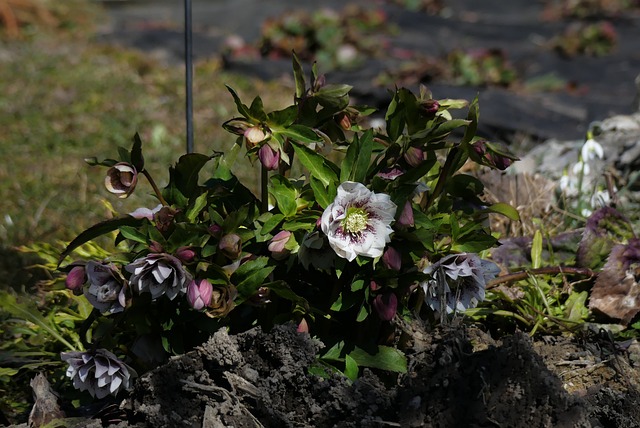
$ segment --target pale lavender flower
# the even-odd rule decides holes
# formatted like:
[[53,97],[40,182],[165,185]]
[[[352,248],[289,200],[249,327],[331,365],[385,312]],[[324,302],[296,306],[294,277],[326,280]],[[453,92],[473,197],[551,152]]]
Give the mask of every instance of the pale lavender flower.
[[150,222],[154,220],[154,215],[162,209],[163,205],[159,203],[155,208],[151,209],[144,207],[139,208],[128,214],[129,215],[137,219],[147,218]]
[[494,278],[499,272],[498,266],[492,262],[480,259],[475,253],[461,253],[447,256],[423,270],[425,274],[431,275],[431,279],[424,282],[421,285],[425,293],[425,302],[439,315],[442,310],[441,303],[445,304],[447,314],[456,311],[462,311],[474,307],[485,298],[485,291],[487,282]]
[[88,261],[85,269],[88,280],[89,286],[84,288],[84,295],[91,304],[102,313],[115,313],[122,312],[126,304],[126,287],[124,279],[117,268],[112,264],[104,264],[92,261]]
[[109,395],[116,396],[119,391],[129,389],[132,378],[137,376],[136,372],[110,352],[104,349],[98,349],[91,352],[65,352],[61,353],[61,359],[69,364],[66,374],[73,382],[74,387],[81,391],[88,391],[93,397],[101,399]]
[[187,288],[187,299],[190,305],[196,310],[201,310],[208,306],[211,303],[213,288],[211,283],[205,279],[198,279],[190,282]]
[[362,184],[354,182],[344,182],[337,188],[337,195],[333,203],[326,208],[321,219],[321,229],[327,235],[330,245],[337,255],[350,261],[354,260],[358,255],[375,258],[381,256],[386,245],[390,240],[390,235],[393,231],[390,226],[394,218],[397,206],[390,200],[389,195],[373,193]]
[[185,271],[179,259],[171,255],[164,253],[154,253],[136,260],[125,267],[125,269],[132,274],[129,281],[137,293],[150,292],[153,300],[165,294],[171,301],[179,294],[185,293],[188,284],[191,280],[190,274]]

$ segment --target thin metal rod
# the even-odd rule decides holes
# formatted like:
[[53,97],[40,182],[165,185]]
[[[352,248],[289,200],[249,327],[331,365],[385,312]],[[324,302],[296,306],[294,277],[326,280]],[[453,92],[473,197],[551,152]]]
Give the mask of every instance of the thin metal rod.
[[193,75],[192,36],[192,15],[191,0],[184,0],[185,10],[185,73],[186,95],[186,131],[187,135],[186,148],[187,153],[192,153],[194,149],[193,134]]

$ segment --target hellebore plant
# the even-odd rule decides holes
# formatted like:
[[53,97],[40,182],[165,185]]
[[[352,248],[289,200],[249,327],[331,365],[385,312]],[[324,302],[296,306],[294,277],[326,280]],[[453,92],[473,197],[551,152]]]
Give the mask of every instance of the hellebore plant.
[[[313,66],[309,85],[298,59],[294,57],[295,96],[293,105],[282,110],[267,112],[258,96],[247,106],[230,87],[239,114],[223,124],[260,170],[260,195],[255,195],[236,178],[225,154],[185,154],[169,171],[168,185],[160,190],[144,166],[141,139],[136,136],[131,150],[120,149],[120,159],[89,160],[90,164],[107,166],[107,189],[121,197],[130,196],[143,175],[149,182],[161,205],[100,223],[80,234],[60,256],[61,268],[68,272],[67,287],[86,296],[95,309],[83,327],[86,348],[95,351],[65,355],[74,384],[99,397],[126,387],[133,370],[102,349],[116,346],[121,357],[141,374],[167,355],[183,353],[204,342],[212,332],[224,327],[235,333],[258,325],[267,328],[277,323],[292,322],[331,348],[319,361],[350,369],[344,372],[353,377],[359,365],[401,372],[407,369],[402,350],[386,346],[380,328],[388,332],[397,320],[415,317],[446,322],[447,315],[474,306],[484,298],[485,283],[498,273],[494,265],[476,254],[497,244],[484,219],[491,212],[517,219],[517,211],[503,203],[487,206],[482,202],[483,183],[459,170],[469,161],[504,170],[516,157],[477,137],[478,101],[435,99],[424,87],[417,96],[407,89],[396,89],[384,117],[385,130],[367,128],[367,117],[375,110],[349,104],[350,85],[327,84]],[[83,243],[116,230],[120,252],[102,260],[63,262]],[[467,119],[454,118],[452,110],[468,108]],[[207,163],[214,163],[214,174],[207,176],[202,170]]]

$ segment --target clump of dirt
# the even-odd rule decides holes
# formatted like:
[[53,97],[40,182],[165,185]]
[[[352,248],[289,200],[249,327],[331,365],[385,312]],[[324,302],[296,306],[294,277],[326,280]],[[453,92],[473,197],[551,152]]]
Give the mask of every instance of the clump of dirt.
[[640,402],[640,376],[625,353],[598,337],[553,338],[535,343],[521,332],[496,341],[477,327],[451,326],[417,334],[408,355],[409,373],[393,378],[367,369],[355,383],[337,374],[325,380],[307,372],[322,344],[296,331],[295,325],[276,326],[268,334],[257,328],[234,336],[221,330],[202,346],[142,376],[121,406],[129,414],[129,420],[118,423],[117,427],[213,427],[232,426],[255,427],[368,427],[391,426],[414,427],[487,427],[491,426],[532,427],[640,427],[640,408],[633,404]]

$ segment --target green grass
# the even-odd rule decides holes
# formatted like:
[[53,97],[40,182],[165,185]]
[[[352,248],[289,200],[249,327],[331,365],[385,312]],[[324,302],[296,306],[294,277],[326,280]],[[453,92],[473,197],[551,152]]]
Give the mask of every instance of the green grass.
[[[184,95],[184,72],[182,67],[171,67],[153,60],[141,52],[93,44],[89,36],[61,40],[49,34],[21,41],[7,42],[0,70],[0,171],[0,198],[3,208],[0,218],[0,246],[17,245],[41,240],[68,239],[86,227],[111,215],[102,200],[108,199],[119,212],[128,212],[142,205],[156,205],[150,197],[140,197],[152,191],[144,182],[129,200],[120,200],[107,193],[102,185],[105,169],[86,165],[83,158],[94,156],[100,158],[116,157],[117,146],[129,147],[134,132],[139,132],[143,141],[147,166],[161,186],[167,181],[167,167],[185,152]],[[222,72],[214,60],[195,64],[194,110],[195,151],[205,153],[228,148],[236,139],[222,130],[220,123],[235,115],[235,105],[223,84],[232,85],[248,103],[257,94],[273,94],[273,100],[265,99],[265,104],[276,110],[290,100],[292,90],[275,83],[260,82]],[[254,170],[244,165],[239,170],[249,179]]]

